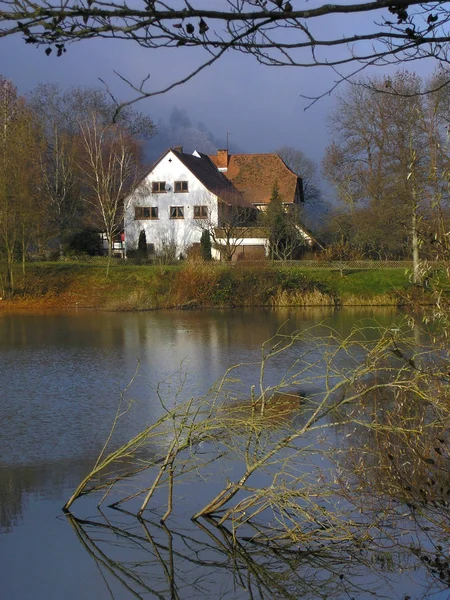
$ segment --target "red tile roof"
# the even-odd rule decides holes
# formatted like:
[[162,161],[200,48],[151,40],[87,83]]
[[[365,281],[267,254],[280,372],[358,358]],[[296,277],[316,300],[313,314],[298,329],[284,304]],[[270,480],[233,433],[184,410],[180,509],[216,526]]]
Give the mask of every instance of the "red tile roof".
[[246,199],[253,204],[265,204],[269,202],[275,182],[278,183],[279,191],[284,203],[301,202],[301,181],[287,166],[277,154],[244,154],[228,155],[226,150],[219,150],[217,154],[209,157],[212,161],[233,184],[236,189],[243,193]]

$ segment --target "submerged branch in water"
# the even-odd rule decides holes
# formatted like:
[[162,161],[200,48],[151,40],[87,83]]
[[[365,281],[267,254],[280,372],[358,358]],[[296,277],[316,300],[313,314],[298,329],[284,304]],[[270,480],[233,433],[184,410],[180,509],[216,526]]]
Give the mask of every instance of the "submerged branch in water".
[[[118,484],[132,480],[138,487],[130,493],[121,492],[113,506],[139,506],[130,511],[142,519],[154,499],[161,508],[161,491],[167,487],[166,506],[162,509],[161,522],[180,509],[177,492],[180,483],[191,480],[206,491],[197,496],[198,506],[188,505],[193,519],[213,522],[221,535],[226,525],[236,545],[239,538],[277,552],[320,552],[325,545],[349,554],[359,547],[364,557],[376,552],[384,554],[389,538],[400,553],[407,550],[393,534],[397,522],[410,529],[412,516],[419,530],[437,531],[449,530],[450,473],[449,468],[450,395],[447,380],[435,374],[449,371],[444,352],[437,369],[436,346],[426,352],[405,329],[395,333],[374,327],[356,328],[345,339],[323,325],[319,328],[285,336],[280,332],[263,346],[257,387],[252,387],[244,399],[236,391],[240,365],[231,368],[204,397],[173,403],[161,399],[165,413],[159,419],[121,447],[106,454],[111,435],[92,472],[82,482],[64,507],[66,511],[78,496],[107,489],[105,497],[117,494]],[[212,487],[205,484],[212,469],[216,491],[211,499],[206,497]],[[275,366],[283,371],[278,386],[269,380]],[[150,482],[133,476],[144,471],[151,476]],[[335,445],[331,438],[337,431],[341,437]],[[300,395],[298,389],[310,389],[308,394]]]

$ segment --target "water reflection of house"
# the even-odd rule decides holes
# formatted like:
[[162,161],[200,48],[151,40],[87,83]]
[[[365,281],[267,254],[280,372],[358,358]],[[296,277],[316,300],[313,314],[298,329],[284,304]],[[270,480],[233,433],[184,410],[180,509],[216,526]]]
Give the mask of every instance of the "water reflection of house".
[[[252,210],[256,214],[267,207],[276,183],[288,211],[300,205],[303,200],[302,180],[288,168],[277,154],[249,154],[229,155],[228,150],[219,150],[217,155],[209,156],[196,151],[192,154],[185,154],[181,146],[166,151],[149,170],[126,202],[125,211],[125,243],[127,251],[137,249],[140,232],[144,230],[149,250],[156,251],[171,243],[175,245],[177,254],[183,253],[189,247],[200,242],[202,230],[215,228],[219,245],[226,215],[233,211],[241,218],[244,213],[246,221],[239,232],[237,221],[236,233],[239,250],[233,258],[263,258],[267,250],[267,239],[262,229],[257,227],[257,217],[249,218]],[[313,245],[313,238],[305,228],[298,228],[309,245]]]

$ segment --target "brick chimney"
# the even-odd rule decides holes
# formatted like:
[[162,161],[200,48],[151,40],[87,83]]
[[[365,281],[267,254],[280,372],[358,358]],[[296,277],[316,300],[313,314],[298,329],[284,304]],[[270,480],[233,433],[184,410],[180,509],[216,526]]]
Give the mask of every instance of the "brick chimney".
[[181,153],[183,153],[183,146],[174,146],[173,149],[175,151]]
[[221,171],[226,171],[228,167],[229,156],[228,153],[228,149],[219,149],[217,152],[217,168]]

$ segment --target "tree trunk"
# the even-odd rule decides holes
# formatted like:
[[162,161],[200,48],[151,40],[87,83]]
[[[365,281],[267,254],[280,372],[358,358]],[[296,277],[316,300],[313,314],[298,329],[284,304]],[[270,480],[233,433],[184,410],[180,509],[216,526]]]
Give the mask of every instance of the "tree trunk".
[[412,213],[412,243],[413,265],[413,283],[417,284],[421,283],[420,270],[419,247],[418,228],[417,207],[418,206],[414,205]]
[[418,211],[417,192],[415,174],[413,165],[412,178],[412,200],[411,223],[412,235],[411,233],[412,243],[413,273],[413,280],[414,284],[420,284],[421,280],[420,273],[419,242],[418,227]]
[[14,249],[7,248],[6,252],[7,260],[6,284],[6,292],[12,295],[14,292]]

